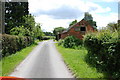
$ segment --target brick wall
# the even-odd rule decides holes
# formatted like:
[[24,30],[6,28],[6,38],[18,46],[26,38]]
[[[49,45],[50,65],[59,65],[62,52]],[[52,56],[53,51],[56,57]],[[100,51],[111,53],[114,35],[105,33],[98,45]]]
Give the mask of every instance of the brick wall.
[[[85,34],[86,33],[92,31],[90,32],[94,32],[95,31],[93,27],[89,25],[86,21],[82,20],[79,22],[68,30],[69,31],[61,34],[61,39],[63,39],[68,36],[74,36],[80,39],[83,39],[83,37]],[[81,31],[75,31],[75,28],[81,26],[82,25],[86,27],[86,31],[85,32]]]

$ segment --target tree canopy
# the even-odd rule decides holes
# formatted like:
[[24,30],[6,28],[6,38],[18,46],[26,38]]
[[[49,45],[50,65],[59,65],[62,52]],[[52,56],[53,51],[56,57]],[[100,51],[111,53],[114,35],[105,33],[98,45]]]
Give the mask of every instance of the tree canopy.
[[87,12],[85,12],[84,17],[84,18],[86,21],[93,20],[93,19],[92,15]]
[[119,31],[120,29],[120,23],[116,23],[112,22],[114,23],[108,23],[107,25],[107,29],[108,27],[111,31],[115,32],[113,31]]
[[6,2],[5,3],[5,33],[9,34],[11,29],[15,27],[18,27],[23,25],[24,21],[23,16],[28,15],[29,14],[28,7],[28,2],[12,2],[8,1]]
[[40,23],[36,23],[36,25],[34,29],[34,37],[39,39],[40,40],[44,35],[44,34],[41,28],[41,24]]
[[97,28],[96,21],[93,21],[93,19],[92,15],[87,12],[86,11],[83,19],[85,20],[92,26],[96,29]]
[[53,31],[54,35],[58,35],[56,34],[63,32],[61,31],[67,30],[63,27],[56,27],[56,29],[55,27]]
[[29,36],[40,39],[40,37],[41,39],[44,34],[41,28],[41,24],[39,23],[35,23],[35,21],[34,16],[30,15],[23,16],[24,18],[23,17],[24,21],[24,25],[23,23],[22,26],[12,28],[10,31],[10,34],[13,35],[25,36]]
[[44,36],[53,36],[55,35],[51,32],[42,32],[46,35]]

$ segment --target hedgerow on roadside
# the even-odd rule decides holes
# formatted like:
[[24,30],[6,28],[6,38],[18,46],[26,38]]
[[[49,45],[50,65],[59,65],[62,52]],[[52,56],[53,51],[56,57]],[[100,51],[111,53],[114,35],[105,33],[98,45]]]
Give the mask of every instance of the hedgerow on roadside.
[[108,29],[104,29],[97,32],[91,33],[89,33],[84,36],[83,43],[85,45],[82,45],[82,41],[82,40],[75,39],[77,38],[73,36],[69,36],[64,39],[59,41],[58,45],[61,45],[66,48],[73,48],[81,46],[81,45],[84,46],[87,50],[88,52],[85,58],[85,61],[89,64],[94,67],[96,67],[97,70],[103,73],[105,73],[105,76],[108,78],[120,78],[120,57],[119,59],[120,53],[120,39],[118,30],[114,31],[114,32]]
[[91,33],[85,35],[84,40],[84,45],[88,51],[88,53],[86,57],[86,62],[87,62],[91,65],[97,68],[99,70],[97,71],[106,72],[109,76],[109,78],[120,78],[120,57],[119,59],[120,53],[120,40],[118,36],[118,32],[116,31],[117,32],[112,32],[109,30],[103,30],[100,32],[93,33],[89,34]]
[[84,78],[85,80],[89,80],[91,77],[91,80],[94,79],[100,78],[104,78],[104,74],[97,71],[96,68],[94,68],[88,65],[84,60],[84,59],[87,54],[87,51],[82,45],[81,48],[76,50],[77,49],[65,48],[62,46],[58,46],[58,43],[57,43],[55,44],[62,57],[64,60],[64,61],[72,72],[77,79],[80,78]]
[[21,50],[21,49],[31,45],[34,41],[35,40],[31,37],[25,36],[18,36],[5,34],[1,34],[0,37],[1,37],[2,45],[2,55],[3,57],[9,55],[10,55],[16,52],[17,51]]
[[63,45],[63,47],[68,48],[75,48],[73,49],[77,48],[82,45],[83,41],[82,43],[82,40],[79,39],[74,36],[70,36],[66,37],[64,40],[60,40],[58,45]]

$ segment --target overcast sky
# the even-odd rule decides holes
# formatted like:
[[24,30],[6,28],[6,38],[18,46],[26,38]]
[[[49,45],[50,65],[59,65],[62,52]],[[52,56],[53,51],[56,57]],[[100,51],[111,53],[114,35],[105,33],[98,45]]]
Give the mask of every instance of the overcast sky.
[[34,15],[35,16],[35,20],[37,23],[41,23],[42,25],[42,29],[45,31],[50,31],[52,32],[55,27],[61,27],[59,26],[67,28],[69,27],[69,23],[76,19],[76,20],[80,21],[84,16],[84,12],[90,12],[88,13],[92,14],[94,21],[98,22],[97,23],[98,28],[104,27],[110,22],[117,22],[118,18],[118,0],[28,0],[29,2],[29,9],[30,13]]

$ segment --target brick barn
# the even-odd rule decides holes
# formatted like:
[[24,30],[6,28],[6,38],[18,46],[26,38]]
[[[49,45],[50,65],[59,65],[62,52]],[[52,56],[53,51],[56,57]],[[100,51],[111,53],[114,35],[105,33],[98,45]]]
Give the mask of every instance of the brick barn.
[[75,24],[69,27],[68,29],[64,31],[59,34],[58,33],[58,37],[57,35],[58,39],[63,39],[68,36],[74,36],[80,39],[83,39],[83,35],[84,35],[88,32],[93,32],[97,30],[96,27],[98,26],[91,26],[86,20],[82,19],[82,20]]

